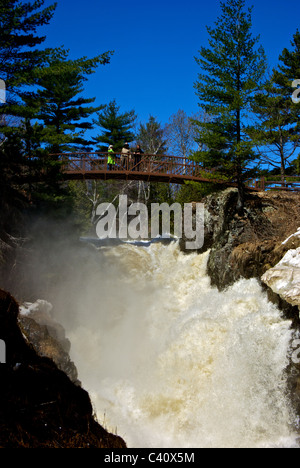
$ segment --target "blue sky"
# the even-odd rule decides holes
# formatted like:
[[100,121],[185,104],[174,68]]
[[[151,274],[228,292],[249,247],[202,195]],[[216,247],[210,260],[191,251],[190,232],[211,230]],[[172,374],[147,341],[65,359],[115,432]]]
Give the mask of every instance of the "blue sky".
[[[198,110],[197,99],[193,86],[200,70],[194,59],[202,45],[206,46],[208,37],[206,26],[213,26],[221,11],[219,0],[125,0],[58,0],[58,6],[50,25],[39,31],[46,35],[47,39],[44,45],[51,47],[63,45],[70,50],[72,59],[84,56],[92,57],[109,50],[115,51],[110,64],[104,67],[100,66],[85,85],[85,97],[96,97],[96,105],[105,104],[115,98],[122,111],[135,109],[140,121],[146,122],[151,114],[163,124],[179,109],[183,109],[190,115]],[[255,6],[252,15],[254,36],[260,34],[260,42],[265,49],[270,67],[276,66],[278,58],[284,47],[289,47],[294,34],[299,26],[299,0],[253,0],[246,4]],[[55,2],[46,0],[45,5]]]

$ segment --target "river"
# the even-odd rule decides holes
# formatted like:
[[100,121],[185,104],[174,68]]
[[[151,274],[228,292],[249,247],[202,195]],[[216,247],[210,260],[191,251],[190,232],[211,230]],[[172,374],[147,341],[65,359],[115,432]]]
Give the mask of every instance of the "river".
[[74,271],[72,280],[63,287],[69,298],[69,313],[56,318],[61,321],[72,344],[71,357],[77,366],[83,387],[89,392],[99,421],[112,431],[123,437],[129,447],[161,448],[296,447],[296,437],[293,433],[294,416],[287,395],[285,369],[288,363],[287,357],[292,334],[290,322],[283,319],[278,309],[270,303],[256,280],[241,280],[222,293],[212,287],[206,272],[208,253],[202,255],[181,253],[177,242],[166,245],[158,243],[137,246],[126,244],[94,250],[92,269],[83,261],[83,272]]

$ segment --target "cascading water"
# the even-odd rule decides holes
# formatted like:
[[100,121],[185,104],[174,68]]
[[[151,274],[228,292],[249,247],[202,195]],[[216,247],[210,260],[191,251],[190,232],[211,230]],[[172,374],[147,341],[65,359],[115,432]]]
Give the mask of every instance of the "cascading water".
[[77,300],[72,302],[72,327],[69,315],[63,322],[72,345],[72,358],[76,364],[83,387],[90,393],[100,424],[104,419],[109,430],[117,429],[118,434],[123,437],[129,447],[161,448],[230,447],[291,447],[296,443],[292,432],[293,416],[287,395],[284,371],[288,363],[287,355],[292,334],[290,322],[283,320],[278,309],[270,303],[256,280],[241,280],[223,293],[212,287],[206,272],[207,255],[183,254],[176,243],[165,245],[157,243],[146,247],[138,247],[127,244],[98,251],[96,259],[99,269],[94,271],[92,277],[81,276],[80,284],[74,271],[73,292]]

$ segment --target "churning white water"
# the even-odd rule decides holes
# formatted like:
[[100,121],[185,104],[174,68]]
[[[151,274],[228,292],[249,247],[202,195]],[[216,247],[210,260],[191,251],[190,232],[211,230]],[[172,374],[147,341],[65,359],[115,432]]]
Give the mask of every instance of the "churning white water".
[[147,248],[124,245],[99,251],[99,272],[87,281],[83,280],[73,315],[75,319],[71,328],[65,323],[72,346],[72,357],[78,369],[83,386],[90,394],[100,423],[104,421],[108,429],[123,437],[129,447],[161,448],[232,447],[290,447],[295,443],[292,431],[293,416],[286,393],[286,382],[284,371],[288,363],[287,354],[291,337],[291,323],[282,319],[280,312],[269,301],[256,280],[241,280],[223,293],[212,287],[206,272],[207,255],[183,255],[175,242],[169,245],[154,244]]

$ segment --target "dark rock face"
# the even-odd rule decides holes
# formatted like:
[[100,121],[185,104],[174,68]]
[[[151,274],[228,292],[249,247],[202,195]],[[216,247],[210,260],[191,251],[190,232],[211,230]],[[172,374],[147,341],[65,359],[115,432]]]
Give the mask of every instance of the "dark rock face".
[[110,434],[97,423],[93,416],[93,409],[88,393],[78,385],[75,385],[65,373],[59,369],[52,359],[39,356],[34,348],[25,338],[18,324],[19,306],[10,294],[0,290],[0,339],[6,343],[6,363],[0,365],[0,448],[126,448],[125,442],[117,436]]
[[248,279],[253,277],[260,279],[263,273],[275,265],[287,251],[300,245],[300,239],[293,238],[283,246],[282,242],[295,232],[300,225],[300,195],[291,193],[275,193],[269,192],[246,195],[244,215],[240,215],[237,210],[238,193],[236,189],[228,189],[221,193],[205,198],[205,242],[202,252],[211,249],[208,264],[208,273],[214,285],[221,289],[226,288],[242,277]]
[[60,370],[62,370],[75,384],[79,385],[77,369],[75,365],[71,360],[69,355],[71,344],[65,335],[65,331],[61,325],[54,320],[50,314],[51,305],[42,301],[38,301],[34,304],[31,304],[26,314],[20,314],[18,318],[19,325],[23,334],[27,340],[33,347],[39,356],[48,357],[53,360]]

